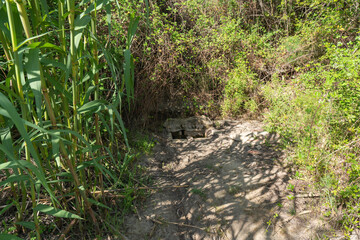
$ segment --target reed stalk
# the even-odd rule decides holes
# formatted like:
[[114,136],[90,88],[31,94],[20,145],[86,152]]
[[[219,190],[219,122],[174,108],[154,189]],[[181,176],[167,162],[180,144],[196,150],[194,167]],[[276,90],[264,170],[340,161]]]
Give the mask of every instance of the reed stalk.
[[[8,62],[7,79],[11,78],[11,83],[0,80],[4,87],[0,91],[0,128],[9,128],[9,136],[0,131],[0,154],[4,155],[5,159],[0,158],[0,173],[4,172],[10,189],[18,212],[14,224],[32,216],[36,238],[41,240],[41,212],[65,222],[68,217],[77,219],[81,230],[85,233],[84,219],[90,219],[97,235],[101,234],[93,203],[101,200],[92,198],[88,193],[100,188],[101,192],[117,183],[118,178],[111,168],[102,164],[117,159],[111,154],[117,150],[101,147],[106,138],[114,140],[115,131],[121,130],[127,143],[125,129],[119,111],[119,102],[106,101],[100,92],[101,78],[98,66],[107,61],[115,84],[116,74],[123,71],[122,66],[117,69],[111,59],[111,55],[99,41],[97,34],[98,20],[98,4],[111,4],[110,1],[98,1],[92,0],[78,5],[76,0],[57,0],[56,5],[57,15],[52,11],[47,12],[47,1],[27,0],[6,0],[4,5],[0,3],[0,9],[5,8],[7,16],[6,31],[0,28],[0,42]],[[39,200],[48,197],[51,203],[45,204]],[[97,202],[97,206],[105,206],[105,198],[102,203]],[[31,206],[26,205],[28,197],[31,201]],[[111,141],[106,146],[116,146]],[[127,85],[132,79],[126,79]],[[118,95],[113,99],[120,99]],[[126,68],[127,73],[132,71]]]

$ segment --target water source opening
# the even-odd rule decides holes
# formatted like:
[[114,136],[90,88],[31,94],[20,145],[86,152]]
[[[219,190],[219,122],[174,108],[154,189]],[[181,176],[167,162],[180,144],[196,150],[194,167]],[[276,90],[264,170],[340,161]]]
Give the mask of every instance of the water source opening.
[[191,137],[196,138],[205,138],[205,132],[200,132],[192,133],[194,132],[189,133],[184,130],[180,130],[182,131],[173,132],[171,133],[172,137],[172,139],[186,139]]

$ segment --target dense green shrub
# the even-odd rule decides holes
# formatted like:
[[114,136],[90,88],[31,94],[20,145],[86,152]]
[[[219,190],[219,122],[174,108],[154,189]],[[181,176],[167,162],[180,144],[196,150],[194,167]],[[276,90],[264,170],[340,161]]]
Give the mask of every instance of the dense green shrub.
[[222,105],[222,114],[235,117],[241,116],[246,110],[254,114],[258,109],[258,104],[255,99],[255,92],[257,91],[258,83],[256,74],[252,73],[248,66],[247,62],[243,58],[239,57],[239,58],[236,62],[236,67],[229,73],[229,77],[226,83],[224,91],[224,101]]
[[291,159],[300,166],[311,172],[314,181],[318,182],[323,191],[328,192],[329,197],[335,199],[336,204],[332,206],[335,210],[339,205],[346,206],[342,213],[338,213],[337,220],[343,223],[343,226],[350,230],[359,225],[359,213],[360,184],[359,171],[360,167],[358,145],[359,147],[360,117],[360,87],[359,74],[360,68],[359,61],[359,41],[349,42],[345,47],[340,40],[338,44],[329,43],[324,45],[326,52],[318,62],[313,62],[306,65],[302,69],[298,69],[299,74],[292,84],[274,79],[263,87],[263,93],[270,106],[269,111],[266,115],[266,119],[271,130],[277,131],[289,141],[285,144],[291,147],[294,154]]
[[[138,32],[132,47],[137,71],[135,72],[136,84],[136,106],[132,115],[148,118],[150,113],[163,110],[164,107],[160,103],[166,102],[170,106],[181,109],[180,112],[188,114],[206,114],[216,118],[220,113],[219,105],[223,99],[223,93],[228,77],[228,73],[238,66],[236,60],[240,52],[246,52],[248,34],[243,29],[243,20],[237,16],[236,11],[240,6],[235,1],[228,4],[224,2],[205,2],[197,0],[182,1],[170,1],[150,2],[150,12],[145,12],[146,1],[140,1],[136,4],[125,1],[121,3],[125,13],[131,14],[135,12],[140,13],[140,19]],[[127,29],[127,21],[124,17],[113,27],[113,31],[119,34]],[[115,37],[112,41],[113,46],[125,41]],[[250,103],[251,107],[255,111],[255,105]]]

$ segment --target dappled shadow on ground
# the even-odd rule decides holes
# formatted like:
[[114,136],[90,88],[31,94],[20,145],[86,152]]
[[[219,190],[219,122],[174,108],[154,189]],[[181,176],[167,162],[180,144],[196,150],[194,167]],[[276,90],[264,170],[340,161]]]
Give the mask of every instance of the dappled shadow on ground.
[[[183,232],[190,237],[195,236],[199,239],[203,238],[210,234],[215,238],[244,239],[253,239],[258,236],[271,238],[273,228],[267,224],[274,214],[277,208],[282,205],[288,179],[284,170],[276,163],[282,154],[267,146],[257,145],[250,142],[245,144],[227,139],[217,139],[218,135],[208,139],[197,139],[183,147],[183,143],[174,144],[180,155],[179,167],[174,169],[175,176],[179,179],[181,184],[190,186],[186,192],[186,198],[182,201],[183,214],[180,218],[188,224],[204,227],[209,233],[196,230]],[[290,238],[285,229],[284,235]],[[180,162],[189,161],[185,165]]]
[[[281,164],[282,153],[261,138],[245,142],[231,140],[228,136],[238,125],[228,127],[220,133],[204,139],[174,140],[157,149],[154,155],[154,163],[158,164],[157,168],[153,168],[152,174],[157,185],[161,190],[153,194],[146,205],[146,210],[141,212],[147,220],[140,223],[141,228],[133,231],[140,231],[142,235],[133,235],[132,239],[140,237],[146,237],[143,239],[311,239],[310,235],[322,231],[315,223],[310,223],[304,215],[300,217],[296,216],[297,210],[296,199],[288,199],[289,192],[288,187],[289,176]],[[252,124],[245,128],[256,131],[259,126]],[[132,221],[128,225],[134,225]]]

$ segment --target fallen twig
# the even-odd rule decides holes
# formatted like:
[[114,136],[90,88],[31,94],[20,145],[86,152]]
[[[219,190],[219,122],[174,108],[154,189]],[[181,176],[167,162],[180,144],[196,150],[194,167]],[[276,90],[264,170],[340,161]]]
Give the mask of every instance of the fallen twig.
[[117,194],[111,194],[118,191],[106,190],[100,191],[100,190],[98,191],[94,191],[90,193],[93,194],[97,194],[102,195],[102,194],[112,197],[112,196],[125,198],[126,197],[125,195]]
[[173,185],[173,186],[157,187],[142,187],[134,188],[134,190],[155,190],[160,189],[175,188],[186,188],[190,186],[188,185]]
[[141,221],[142,219],[138,211],[138,210],[134,204],[135,213],[137,214],[139,220]]
[[294,215],[294,216],[289,217],[289,218],[284,220],[284,222],[288,223],[289,222],[293,220],[293,219],[302,215],[307,214],[313,212],[310,210],[306,210],[302,212]]
[[[103,193],[105,197],[113,197],[122,198],[126,198],[126,195],[118,194],[113,194],[113,193],[126,191],[124,190],[126,189],[110,189],[112,190],[94,191],[90,192],[90,193],[95,195],[102,196]],[[172,185],[174,186],[160,187],[143,187],[131,188],[134,190],[155,190],[171,188],[186,188],[190,186],[188,185]],[[96,198],[98,198],[97,196]]]
[[133,180],[139,184],[143,185],[145,187],[149,187],[146,185],[142,182],[138,180],[133,177],[131,177]]
[[297,215],[298,216],[299,216],[313,212],[310,210],[306,210],[302,212]]
[[321,195],[319,194],[308,193],[304,194],[298,194],[294,196],[297,198],[314,198],[321,197]]
[[[176,188],[186,188],[190,186],[188,185],[172,185],[174,186],[157,187],[143,187],[131,188],[129,189],[136,190],[155,190],[159,189]],[[121,192],[126,190],[124,189],[113,189],[109,190],[103,190],[104,193]],[[101,193],[101,191],[93,191],[92,194],[97,194]]]
[[184,227],[188,227],[193,228],[204,231],[211,234],[217,234],[209,231],[205,228],[199,227],[192,225],[180,223],[167,221],[163,220],[159,220],[152,218],[148,218],[152,221],[159,224],[170,224],[179,226]]
[[[297,198],[317,198],[322,196],[320,194],[306,193],[304,194],[294,194],[294,197]],[[284,196],[283,199],[288,198],[288,196]]]

